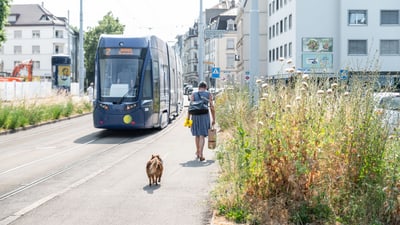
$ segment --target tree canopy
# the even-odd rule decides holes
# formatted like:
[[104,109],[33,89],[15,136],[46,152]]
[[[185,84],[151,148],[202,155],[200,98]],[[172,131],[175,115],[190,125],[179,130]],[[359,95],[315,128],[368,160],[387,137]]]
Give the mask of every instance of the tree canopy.
[[0,46],[6,40],[6,36],[4,30],[4,28],[7,22],[8,22],[7,19],[9,11],[9,9],[10,5],[9,0],[0,0]]
[[97,45],[101,34],[123,34],[125,26],[119,22],[119,18],[114,18],[112,12],[108,12],[99,23],[99,25],[93,28],[89,28],[85,34],[84,41],[84,54],[86,73],[87,78],[90,82],[94,81],[94,68],[95,64],[94,63]]

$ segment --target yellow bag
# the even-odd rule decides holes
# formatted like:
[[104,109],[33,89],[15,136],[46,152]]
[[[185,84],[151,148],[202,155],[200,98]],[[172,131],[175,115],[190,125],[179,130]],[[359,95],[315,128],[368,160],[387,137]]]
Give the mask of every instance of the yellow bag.
[[213,127],[208,130],[208,148],[211,149],[215,149],[216,147],[217,140],[217,136],[216,129],[213,128]]

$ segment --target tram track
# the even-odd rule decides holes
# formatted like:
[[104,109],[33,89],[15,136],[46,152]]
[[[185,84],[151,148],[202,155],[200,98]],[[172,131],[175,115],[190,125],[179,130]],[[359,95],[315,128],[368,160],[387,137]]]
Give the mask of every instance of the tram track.
[[[176,122],[175,124],[170,124],[166,129],[156,132],[157,133],[147,132],[142,133],[138,136],[130,137],[124,137],[116,143],[106,147],[100,151],[96,151],[77,161],[75,161],[65,166],[58,170],[41,177],[35,179],[28,183],[20,185],[20,186],[0,195],[0,202],[10,198],[16,195],[34,187],[55,177],[72,170],[100,156],[108,153],[116,149],[120,146],[129,142],[134,142],[138,145],[144,145],[152,143],[174,126],[176,126]],[[37,164],[42,163],[53,158],[60,157],[63,155],[78,149],[81,149],[90,144],[94,144],[100,141],[104,141],[104,139],[108,137],[113,136],[112,132],[105,131],[95,139],[90,140],[80,145],[69,148],[57,153],[31,161],[4,171],[0,172],[0,177],[14,173],[21,169],[25,169],[30,166]],[[124,155],[114,163],[110,163],[113,165],[131,156],[142,148],[135,149],[137,150]],[[111,166],[104,168],[101,171],[111,168]]]

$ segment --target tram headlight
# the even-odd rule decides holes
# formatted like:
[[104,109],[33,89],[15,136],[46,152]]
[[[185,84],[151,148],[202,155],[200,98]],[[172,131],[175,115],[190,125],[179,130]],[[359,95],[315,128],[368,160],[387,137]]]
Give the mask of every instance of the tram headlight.
[[109,106],[105,104],[101,103],[99,105],[102,109],[107,110],[109,110]]
[[125,110],[130,110],[136,107],[136,104],[129,104],[125,105]]

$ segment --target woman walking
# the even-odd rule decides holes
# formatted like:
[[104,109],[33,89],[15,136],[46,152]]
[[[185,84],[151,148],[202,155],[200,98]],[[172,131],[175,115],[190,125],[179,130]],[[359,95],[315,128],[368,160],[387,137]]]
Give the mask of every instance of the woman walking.
[[209,106],[209,112],[204,114],[194,115],[188,113],[188,117],[190,120],[190,115],[193,122],[191,128],[192,135],[195,136],[196,154],[197,158],[201,161],[205,160],[203,153],[205,143],[205,139],[208,135],[208,129],[210,129],[210,111],[211,113],[211,125],[214,126],[215,124],[215,111],[213,101],[213,96],[207,90],[207,86],[206,82],[202,81],[198,87],[198,92],[193,92],[190,99],[192,101],[197,101],[202,98],[208,100]]

